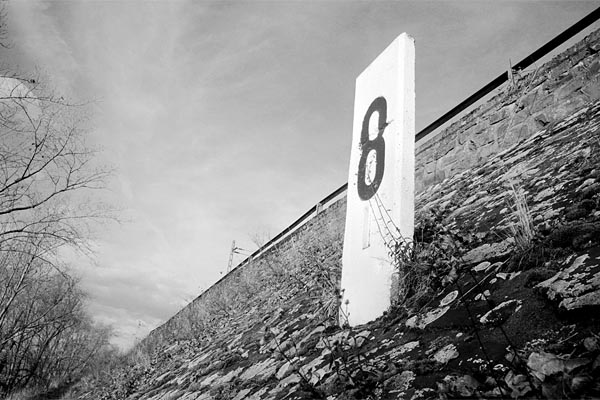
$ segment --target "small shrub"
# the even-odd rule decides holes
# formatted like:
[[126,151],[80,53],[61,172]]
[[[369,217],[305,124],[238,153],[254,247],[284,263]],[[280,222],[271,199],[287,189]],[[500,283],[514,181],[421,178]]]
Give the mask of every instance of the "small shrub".
[[383,385],[383,374],[372,360],[368,360],[365,356],[369,336],[359,334],[353,335],[348,331],[344,331],[345,334],[336,335],[335,339],[322,337],[325,348],[329,351],[328,358],[330,367],[335,373],[335,378],[320,389],[328,396],[336,394],[338,399],[370,399],[375,398]]
[[412,241],[402,238],[393,243],[390,249],[390,254],[396,270],[397,279],[393,293],[395,304],[407,308],[420,308],[427,304],[438,290],[452,282],[457,276],[462,256],[473,239],[473,235],[461,233],[458,229],[448,228],[444,221],[445,211],[435,212],[431,211],[417,217],[414,237]]
[[507,200],[508,204],[512,211],[513,220],[517,220],[513,224],[509,225],[509,229],[518,251],[526,251],[531,248],[533,241],[537,234],[527,202],[524,190],[516,187],[514,181],[510,180],[508,182],[509,191],[508,189],[509,200]]
[[521,271],[541,267],[549,260],[554,258],[554,252],[550,249],[543,245],[543,239],[533,223],[533,219],[529,208],[524,190],[516,185],[513,180],[508,180],[507,185],[507,195],[506,202],[511,212],[510,218],[512,223],[508,227],[508,232],[506,235],[513,240],[514,246],[514,250],[511,254],[506,263],[507,269],[511,271]]

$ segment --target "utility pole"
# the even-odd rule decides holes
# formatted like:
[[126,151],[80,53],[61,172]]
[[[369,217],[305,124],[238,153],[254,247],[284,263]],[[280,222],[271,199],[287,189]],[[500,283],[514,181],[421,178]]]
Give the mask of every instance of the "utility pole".
[[228,273],[232,270],[233,264],[233,258],[234,254],[245,254],[242,252],[246,252],[248,251],[244,249],[236,246],[235,240],[233,240],[230,252],[229,260],[228,264],[227,273]]

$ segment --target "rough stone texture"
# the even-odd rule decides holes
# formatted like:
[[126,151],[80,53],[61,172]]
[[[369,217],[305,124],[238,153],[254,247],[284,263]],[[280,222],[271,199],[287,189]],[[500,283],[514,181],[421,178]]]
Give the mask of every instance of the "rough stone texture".
[[[236,286],[239,279],[247,279],[243,275],[254,274],[253,269],[268,268],[274,258],[278,258],[279,254],[288,252],[296,247],[295,243],[302,242],[303,238],[308,234],[313,237],[319,237],[331,235],[335,235],[339,238],[343,238],[343,232],[346,208],[345,207],[345,198],[324,209],[315,217],[299,229],[284,241],[280,243],[273,249],[262,256],[267,265],[259,263],[251,263],[235,269],[195,299],[191,303],[162,325],[154,330],[149,335],[148,339],[160,341],[164,338],[171,338],[177,332],[188,332],[192,327],[190,322],[197,318],[198,314],[205,312],[206,299],[222,296],[222,288],[227,286],[230,281]],[[286,292],[285,288],[271,288],[262,294],[269,299],[269,303],[290,298],[295,292]],[[331,280],[335,281],[339,280],[339,269]],[[341,259],[341,254],[336,254],[336,249],[332,249],[337,260]],[[270,294],[270,290],[277,292]],[[281,272],[283,278],[286,274]],[[255,272],[260,275],[260,270]],[[288,276],[292,271],[287,271]],[[340,247],[343,243],[337,243]],[[307,278],[307,283],[311,281]]]
[[[489,139],[470,145],[473,135],[502,137],[497,149],[481,158],[479,167],[473,167],[476,156],[455,155],[457,161],[439,174],[431,168],[415,201],[418,212],[446,210],[445,226],[475,237],[461,263],[462,273],[417,310],[394,309],[372,323],[350,329],[337,328],[331,312],[336,306],[345,201],[334,204],[273,252],[222,280],[152,334],[141,345],[152,349],[131,368],[124,371],[123,384],[100,388],[93,380],[80,383],[77,393],[80,398],[177,399],[369,399],[482,398],[600,398],[595,382],[600,381],[600,315],[598,311],[600,236],[600,100],[586,93],[597,93],[598,56],[583,48],[599,47],[597,33],[555,59],[526,81],[529,91],[494,99],[454,125],[455,137],[440,135],[437,142],[455,142],[464,147],[484,148]],[[529,267],[527,259],[543,255],[530,248],[519,249],[518,213],[514,211],[518,197],[528,205],[533,228],[552,249],[561,249],[545,265]],[[531,115],[541,120],[549,122],[533,125]],[[315,263],[328,268],[306,269]],[[580,73],[587,78],[576,85]],[[307,266],[297,261],[311,259]],[[429,148],[443,149],[443,143]]]
[[600,31],[596,31],[575,46],[555,57],[549,62],[530,72],[518,74],[514,85],[505,86],[492,98],[434,136],[417,143],[416,158],[416,189],[419,193],[427,187],[468,169],[482,165],[494,155],[524,139],[541,129],[557,122],[588,104],[600,99],[600,61],[596,52],[600,41]]
[[[597,135],[598,123],[596,116],[598,104],[591,107],[585,107],[549,128],[537,132],[519,144],[503,151],[481,166],[455,175],[441,183],[429,186],[417,196],[417,210],[453,208],[450,216],[449,227],[467,225],[481,236],[482,243],[466,254],[465,261],[474,263],[506,256],[514,246],[511,228],[517,222],[511,210],[514,192],[526,199],[529,205],[529,212],[535,225],[546,231],[557,225],[582,217],[591,216],[595,212],[590,199],[598,193],[598,177],[600,173],[595,152],[600,142]],[[558,246],[567,238],[557,236],[554,240]],[[593,231],[595,226],[590,226],[589,230]]]
[[573,260],[569,267],[559,272],[551,278],[537,285],[538,288],[545,289],[548,297],[552,300],[560,300],[559,306],[569,311],[591,307],[591,306],[600,307],[600,251],[591,252],[587,251]]

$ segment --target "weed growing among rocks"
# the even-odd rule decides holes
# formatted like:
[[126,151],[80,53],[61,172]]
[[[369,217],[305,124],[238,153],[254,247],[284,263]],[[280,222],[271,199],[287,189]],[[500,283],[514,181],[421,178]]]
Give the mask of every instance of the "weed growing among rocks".
[[397,281],[393,290],[393,296],[396,305],[411,309],[419,309],[426,305],[439,290],[454,281],[458,275],[461,264],[461,258],[474,239],[474,235],[470,233],[463,233],[459,230],[454,228],[448,228],[444,221],[447,211],[430,211],[418,215],[413,240],[401,239],[391,245],[390,254],[396,269]]
[[325,387],[326,394],[331,395],[336,394],[338,399],[354,400],[359,399],[379,399],[383,389],[383,381],[384,375],[377,365],[365,355],[371,332],[365,331],[354,334],[348,330],[344,330],[332,337],[323,337],[321,341],[327,354],[328,367],[334,374],[334,378]]

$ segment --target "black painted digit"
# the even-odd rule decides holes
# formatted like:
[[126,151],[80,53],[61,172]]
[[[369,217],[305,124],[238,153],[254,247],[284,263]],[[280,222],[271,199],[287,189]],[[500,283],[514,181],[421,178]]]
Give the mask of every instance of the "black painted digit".
[[[387,125],[387,103],[385,97],[378,97],[370,105],[363,119],[360,142],[361,155],[358,167],[358,180],[357,184],[358,194],[361,200],[369,200],[377,191],[383,178],[385,161],[385,142],[383,136],[384,129]],[[367,160],[368,156],[371,151],[375,151],[376,163],[376,167],[374,179],[368,183],[366,182],[367,168]],[[371,117],[374,112],[378,112],[378,129],[377,136],[371,140],[369,136],[369,122]]]

